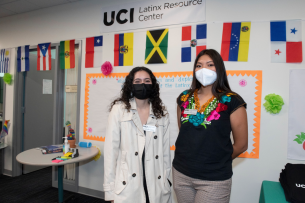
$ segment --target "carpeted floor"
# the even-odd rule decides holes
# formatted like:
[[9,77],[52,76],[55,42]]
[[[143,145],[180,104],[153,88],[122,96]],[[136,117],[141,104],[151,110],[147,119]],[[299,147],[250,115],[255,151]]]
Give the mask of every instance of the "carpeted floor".
[[[53,203],[58,201],[58,192],[57,188],[52,188],[52,168],[48,167],[28,174],[15,177],[11,177],[3,175],[0,175],[0,203]],[[107,203],[107,201],[89,196],[84,195],[67,191],[64,191],[64,199],[74,195],[73,198],[69,199],[66,203]]]

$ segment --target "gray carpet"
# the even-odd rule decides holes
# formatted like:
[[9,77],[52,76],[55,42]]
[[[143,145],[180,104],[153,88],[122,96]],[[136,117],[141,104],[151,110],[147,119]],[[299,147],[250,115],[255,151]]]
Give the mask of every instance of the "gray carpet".
[[[28,174],[15,177],[11,177],[3,175],[0,175],[0,203],[53,203],[58,201],[58,192],[57,188],[52,188],[52,168],[48,167]],[[64,191],[64,199],[72,197],[65,202],[68,203],[109,203],[101,199],[96,198],[80,194],[67,191]]]

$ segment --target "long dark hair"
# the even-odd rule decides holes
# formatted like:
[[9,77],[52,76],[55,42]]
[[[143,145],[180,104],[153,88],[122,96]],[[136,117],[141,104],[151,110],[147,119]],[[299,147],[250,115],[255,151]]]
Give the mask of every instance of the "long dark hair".
[[204,55],[207,55],[212,59],[216,69],[217,78],[212,87],[212,92],[215,97],[219,100],[222,96],[227,94],[230,93],[237,95],[237,97],[240,97],[237,93],[233,92],[230,87],[228,81],[225,66],[223,60],[219,53],[216,50],[212,49],[205,49],[207,50],[203,50],[198,54],[194,63],[193,72],[193,78],[190,90],[188,91],[192,94],[189,95],[192,95],[196,89],[198,89],[202,86],[200,82],[196,79],[195,74],[196,65],[200,57]]
[[165,107],[164,106],[161,99],[160,100],[159,84],[151,70],[145,67],[134,67],[126,77],[125,81],[121,90],[121,96],[113,101],[110,106],[110,112],[112,108],[117,102],[122,102],[126,105],[125,106],[129,113],[131,106],[129,100],[134,97],[132,94],[132,87],[135,74],[139,71],[143,71],[147,72],[150,76],[152,83],[152,93],[149,99],[149,104],[151,102],[154,115],[158,118],[160,118],[164,116]]

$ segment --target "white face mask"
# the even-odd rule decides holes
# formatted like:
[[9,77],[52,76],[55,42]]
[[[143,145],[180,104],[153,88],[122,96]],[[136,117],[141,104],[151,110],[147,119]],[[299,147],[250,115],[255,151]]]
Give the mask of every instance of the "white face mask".
[[207,86],[212,84],[216,81],[217,77],[217,75],[215,71],[210,70],[206,68],[203,68],[195,72],[196,78],[203,86]]

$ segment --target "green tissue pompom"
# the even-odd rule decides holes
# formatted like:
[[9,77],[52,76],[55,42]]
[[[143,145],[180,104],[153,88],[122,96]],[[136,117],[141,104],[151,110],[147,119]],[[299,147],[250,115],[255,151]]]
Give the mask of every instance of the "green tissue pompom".
[[282,107],[284,104],[282,97],[278,95],[274,94],[269,94],[265,96],[265,98],[266,102],[263,104],[267,112],[270,112],[272,114],[276,114],[280,112],[282,108]]
[[3,79],[3,80],[6,84],[10,85],[12,81],[12,75],[9,73],[5,73]]

